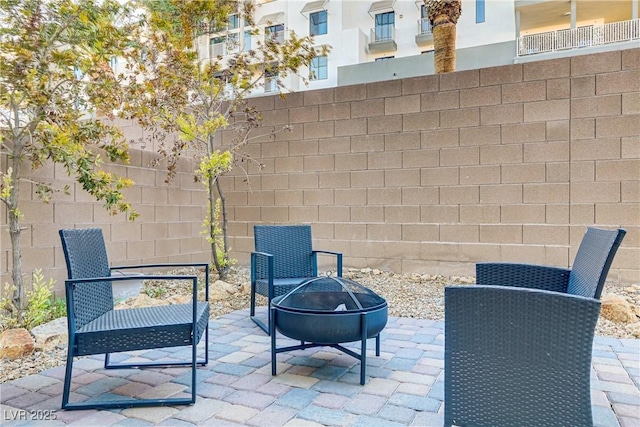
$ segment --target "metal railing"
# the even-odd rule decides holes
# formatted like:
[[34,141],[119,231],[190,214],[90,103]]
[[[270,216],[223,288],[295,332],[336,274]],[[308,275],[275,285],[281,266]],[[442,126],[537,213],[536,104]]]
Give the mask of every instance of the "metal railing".
[[218,43],[210,44],[209,49],[209,58],[215,58],[219,56],[225,56],[227,53],[227,43],[225,42],[222,42]]
[[418,19],[418,35],[424,35],[431,34],[432,32],[432,28],[430,22],[428,18],[420,18],[422,19]]
[[370,30],[370,39],[372,43],[377,43],[382,42],[391,41],[395,39],[395,27],[392,25],[383,25],[381,26],[376,26]]
[[266,32],[265,37],[265,42],[272,41],[275,43],[281,44],[284,43],[285,37],[285,32],[283,31],[274,31],[272,32]]
[[517,56],[525,56],[548,52],[560,51],[585,47],[590,46],[596,46],[630,41],[640,39],[640,19],[634,19],[632,20],[615,22],[607,24],[592,25],[579,27],[574,29],[565,29],[542,33],[523,36],[518,38],[518,47]]
[[219,56],[224,56],[235,53],[239,52],[240,48],[239,35],[235,33],[223,38],[221,38],[219,42],[210,44],[209,47],[209,58],[215,58]]
[[278,91],[278,80],[277,76],[265,76],[264,79],[264,92],[267,93],[274,93]]

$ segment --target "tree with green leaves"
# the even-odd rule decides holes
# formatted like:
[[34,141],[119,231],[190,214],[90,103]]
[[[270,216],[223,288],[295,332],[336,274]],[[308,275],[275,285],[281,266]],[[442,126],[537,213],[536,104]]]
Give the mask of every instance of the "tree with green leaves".
[[11,243],[12,295],[4,304],[20,322],[25,294],[21,256],[21,236],[22,230],[21,191],[33,187],[41,200],[47,202],[54,191],[63,191],[50,183],[28,180],[29,170],[37,169],[47,162],[58,163],[89,193],[111,213],[126,212],[131,220],[138,215],[123,198],[122,190],[132,185],[131,181],[103,170],[103,161],[128,163],[128,144],[120,130],[97,118],[98,112],[107,119],[113,117],[112,110],[122,104],[123,87],[110,66],[110,59],[116,57],[126,58],[138,50],[137,38],[142,27],[137,23],[134,9],[115,0],[0,0],[0,199],[8,214],[8,229]]
[[[132,119],[137,119],[149,135],[159,141],[161,158],[167,161],[169,181],[175,173],[178,160],[184,158],[194,162],[195,178],[204,184],[208,206],[204,221],[204,234],[210,244],[214,266],[221,278],[225,278],[230,265],[227,226],[227,209],[220,177],[235,167],[258,161],[250,157],[243,149],[251,137],[251,131],[260,125],[260,115],[247,101],[247,95],[264,86],[266,77],[272,76],[282,88],[282,82],[288,75],[305,71],[315,56],[327,53],[328,47],[315,47],[311,37],[299,37],[291,31],[284,40],[273,37],[254,25],[252,3],[233,0],[149,0],[143,2],[148,9],[147,41],[146,46],[150,59],[131,80],[128,88],[131,92],[126,108]],[[244,34],[234,38],[224,30],[231,14],[236,14],[257,42],[250,50],[236,45],[227,56],[198,55],[198,37],[210,37],[218,37],[229,42],[233,40],[242,42]],[[223,129],[234,134],[232,141],[223,145],[220,136]]]

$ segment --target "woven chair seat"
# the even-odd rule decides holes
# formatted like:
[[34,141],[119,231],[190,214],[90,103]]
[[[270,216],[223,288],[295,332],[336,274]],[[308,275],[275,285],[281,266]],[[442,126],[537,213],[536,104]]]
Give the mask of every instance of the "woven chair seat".
[[[85,325],[77,330],[76,337],[77,355],[101,354],[111,352],[118,352],[189,345],[193,344],[193,338],[191,333],[192,325],[192,303],[183,304],[134,308],[130,309],[111,310]],[[198,302],[197,307],[197,313],[198,335],[195,342],[199,341],[206,328],[209,315],[209,306],[207,302]]]

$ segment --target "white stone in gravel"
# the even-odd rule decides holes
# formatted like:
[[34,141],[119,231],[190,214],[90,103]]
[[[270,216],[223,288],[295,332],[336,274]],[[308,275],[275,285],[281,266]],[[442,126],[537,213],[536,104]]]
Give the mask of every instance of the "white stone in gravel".
[[57,347],[63,348],[67,346],[68,342],[68,338],[67,317],[61,317],[57,319],[36,327],[31,330],[31,334],[34,336],[36,349],[48,351]]

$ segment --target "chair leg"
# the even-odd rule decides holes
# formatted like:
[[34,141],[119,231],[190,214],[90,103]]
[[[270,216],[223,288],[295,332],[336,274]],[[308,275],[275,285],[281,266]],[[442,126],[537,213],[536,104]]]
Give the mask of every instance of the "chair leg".
[[205,357],[203,361],[198,361],[197,354],[197,343],[192,343],[192,356],[191,361],[185,362],[174,362],[170,363],[166,362],[130,364],[109,364],[110,355],[105,353],[105,369],[113,369],[155,367],[191,366],[191,398],[148,399],[142,400],[130,399],[96,402],[69,403],[69,399],[71,380],[73,357],[71,346],[68,353],[63,390],[62,409],[69,410],[102,409],[144,407],[180,405],[190,405],[195,403],[197,395],[196,389],[197,385],[197,365],[205,366],[208,362],[208,322],[204,334],[205,344]]
[[62,403],[61,407],[65,410],[68,405],[69,401],[70,387],[72,373],[72,369],[73,361],[74,356],[72,352],[72,347],[73,346],[69,345],[65,371],[65,376],[63,390]]
[[267,335],[271,335],[271,319],[272,315],[271,310],[271,298],[269,295],[267,303],[267,325],[269,325],[269,327],[267,331],[266,330]]
[[255,316],[250,316],[251,320],[259,327],[268,335],[270,335],[269,328],[260,320]]
[[[192,351],[191,372],[192,376],[191,395],[191,404],[195,404],[196,400],[196,395],[197,373],[197,343],[192,341]],[[208,342],[205,342],[205,352],[208,348]],[[207,331],[208,329],[208,321],[207,323]]]
[[[266,324],[262,321],[257,318],[255,314],[256,304],[256,300],[255,283],[252,283],[251,287],[250,302],[250,319],[268,335],[270,335],[269,326],[268,328],[269,323]],[[267,321],[268,323],[270,320],[270,301],[268,301],[268,305],[267,310],[268,314]]]
[[250,303],[250,315],[251,317],[255,316],[255,312],[256,292],[256,285],[253,281],[251,284]]

